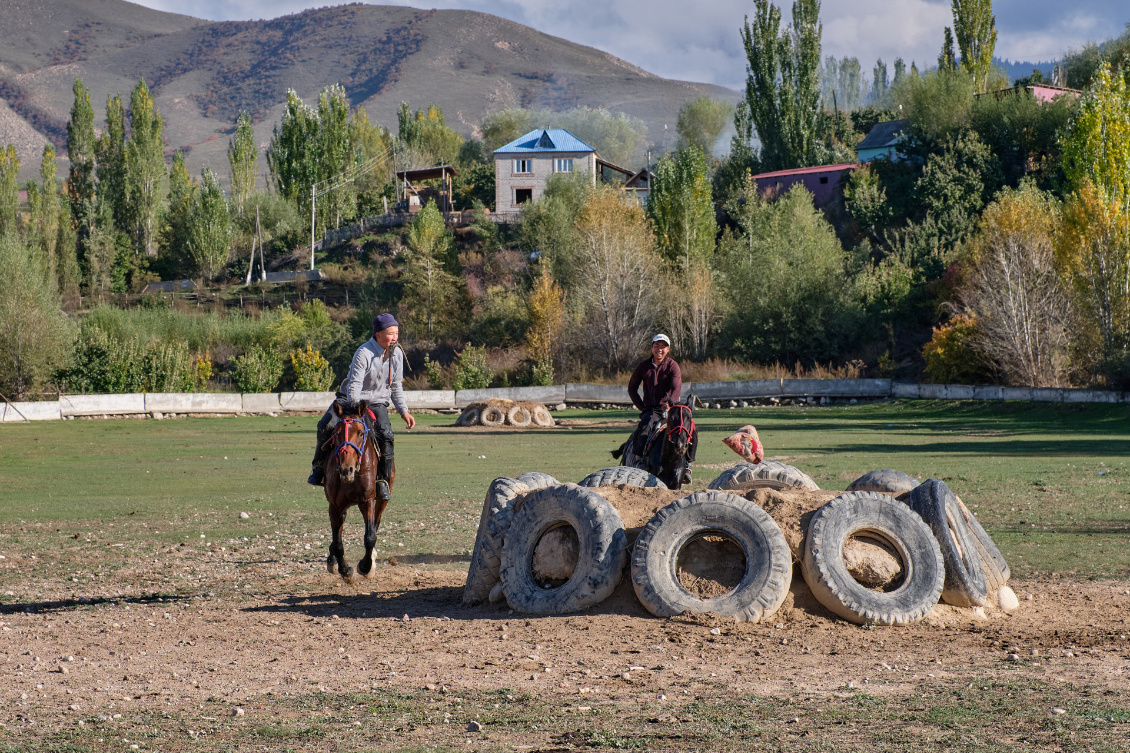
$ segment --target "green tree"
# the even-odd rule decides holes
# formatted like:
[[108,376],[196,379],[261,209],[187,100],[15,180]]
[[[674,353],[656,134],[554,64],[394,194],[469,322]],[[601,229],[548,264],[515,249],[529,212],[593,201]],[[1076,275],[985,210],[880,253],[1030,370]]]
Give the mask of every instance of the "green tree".
[[76,238],[76,255],[81,270],[87,268],[88,241],[93,232],[96,212],[95,153],[97,143],[93,124],[94,116],[89,93],[82,80],[76,79],[73,86],[74,99],[67,128],[67,155],[70,162],[69,173],[66,186]]
[[734,106],[728,102],[701,96],[683,104],[678,113],[676,129],[679,137],[679,148],[694,145],[707,156],[714,154],[714,148],[720,136],[732,119],[734,112]]
[[955,72],[958,66],[957,57],[954,47],[954,41],[952,31],[948,26],[944,30],[944,36],[942,48],[938,60],[938,71]]
[[191,248],[191,230],[198,186],[187,171],[183,153],[178,150],[174,155],[169,174],[169,188],[167,222],[164,229],[163,244],[166,251],[175,263],[186,269],[192,269],[194,264]]
[[530,131],[535,127],[535,112],[521,108],[507,108],[484,117],[480,125],[480,129],[485,150],[490,153]]
[[131,133],[125,148],[126,192],[130,222],[128,227],[119,228],[130,232],[136,252],[149,257],[156,256],[157,250],[158,217],[165,198],[161,190],[165,172],[163,136],[163,121],[147,86],[141,79],[132,91],[130,111]]
[[40,169],[40,184],[29,180],[28,189],[28,198],[30,213],[29,237],[34,238],[36,248],[42,256],[49,286],[54,289],[58,282],[59,264],[57,249],[59,238],[60,207],[55,150],[53,145],[47,144],[44,148]]
[[722,337],[736,357],[763,363],[776,361],[812,363],[839,357],[855,332],[859,310],[847,272],[847,256],[830,225],[813,205],[811,194],[798,184],[772,204],[761,200],[751,180],[743,197],[730,208],[739,230],[725,233],[719,251],[723,285],[731,307],[722,325]]
[[288,199],[295,202],[308,213],[311,188],[318,178],[317,156],[314,147],[317,142],[318,128],[317,113],[303,102],[293,90],[288,90],[286,108],[280,121],[275,127],[266,154],[269,170],[277,190]]
[[1072,186],[1077,190],[1088,180],[1103,199],[1116,204],[1122,212],[1130,213],[1130,89],[1124,77],[1112,75],[1110,65],[1104,64],[1099,67],[1092,84],[1084,93],[1077,105],[1075,116],[1064,133],[1062,141],[1065,173]]
[[113,228],[125,232],[130,228],[128,208],[126,166],[126,114],[120,94],[107,98],[107,126],[100,136],[96,146],[98,200],[104,202],[109,208],[109,213],[99,212],[99,217],[104,221],[109,218],[111,224],[103,229]]
[[573,284],[579,270],[581,254],[581,239],[577,226],[577,220],[584,202],[592,188],[586,175],[578,173],[552,175],[547,182],[545,193],[537,200],[523,206],[518,236],[522,247],[537,252],[541,265],[549,267],[555,279],[568,290]]
[[341,178],[346,169],[353,164],[353,155],[350,148],[349,127],[349,104],[344,88],[338,84],[322,90],[319,96],[317,137],[316,148],[316,179],[327,184],[326,191],[318,206],[323,226],[340,227],[341,223],[355,214],[354,195],[350,186]]
[[431,105],[425,110],[417,109],[414,113],[410,109],[408,103],[402,101],[398,116],[398,138],[418,155],[424,162],[423,166],[432,166],[444,164],[453,164],[457,159],[464,140],[459,133],[447,127],[442,109],[436,105]]
[[887,93],[890,87],[890,82],[886,63],[881,59],[877,59],[876,64],[873,69],[872,88],[872,102],[882,105],[885,102]]
[[237,120],[235,133],[229,143],[227,153],[229,163],[232,204],[237,214],[242,215],[247,200],[255,190],[257,179],[257,150],[250,115],[246,112],[241,112]]
[[[997,36],[991,0],[950,0],[954,23],[953,30],[961,56],[960,64],[963,70],[971,76],[976,92],[981,93],[987,91]],[[949,31],[947,27],[946,32],[948,37]]]
[[18,180],[20,161],[14,144],[8,144],[5,149],[0,149],[0,236],[9,235],[15,235],[19,232],[18,219],[19,184]]
[[232,226],[229,205],[216,175],[206,167],[202,172],[201,187],[194,193],[189,230],[189,250],[199,273],[213,280],[229,259],[232,236]]
[[768,0],[754,0],[755,12],[752,26],[747,16],[741,32],[747,60],[747,82],[745,96],[754,128],[761,143],[760,161],[766,170],[783,169],[816,164],[818,159],[816,134],[820,92],[819,77],[822,26],[819,20],[820,0],[795,0],[792,7],[791,25],[784,33],[780,31],[781,11]]
[[384,213],[384,199],[393,198],[393,188],[394,136],[380,124],[371,123],[364,107],[357,107],[349,121],[349,140],[353,166],[369,166],[358,175],[354,184],[358,213],[362,216]]
[[72,345],[69,325],[59,306],[56,294],[43,275],[30,250],[13,234],[2,234],[0,238],[0,318],[0,385],[7,396],[18,399],[38,387],[66,362]]
[[407,232],[406,266],[402,275],[404,293],[402,304],[408,307],[414,316],[423,318],[423,329],[429,339],[434,338],[438,327],[453,310],[458,289],[458,279],[444,268],[444,263],[454,246],[454,239],[447,229],[443,216],[433,202],[429,202],[416,216]]
[[695,145],[681,149],[673,155],[667,155],[658,162],[647,205],[647,213],[652,222],[659,251],[675,267],[685,272],[690,271],[693,261],[712,259],[717,231],[709,171],[704,153]]
[[987,146],[972,131],[965,131],[955,138],[947,139],[941,153],[930,155],[916,184],[916,192],[922,209],[937,222],[947,246],[951,248],[965,239],[972,231],[982,211],[1003,183],[999,163]]

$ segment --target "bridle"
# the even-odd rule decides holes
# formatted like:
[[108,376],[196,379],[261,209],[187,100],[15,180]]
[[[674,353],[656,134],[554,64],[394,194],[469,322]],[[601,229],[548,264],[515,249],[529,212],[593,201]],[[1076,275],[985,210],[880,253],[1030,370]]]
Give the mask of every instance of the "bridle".
[[[363,460],[363,448],[368,440],[370,432],[370,429],[361,418],[343,418],[340,422],[335,430],[335,441],[341,433],[341,441],[336,444],[333,452],[340,466],[341,461],[340,454],[344,451],[346,447],[351,447],[358,453],[359,463]],[[360,446],[349,441],[349,435],[348,426],[353,423],[357,423],[361,425],[363,431],[361,439]]]
[[[668,417],[667,423],[667,433],[671,442],[676,443],[679,436],[685,432],[689,443],[693,436],[694,427],[693,414],[689,406],[676,403],[671,406],[668,413],[669,416],[671,411],[680,411],[679,422],[674,426]],[[684,410],[688,415],[684,418],[681,413]]]

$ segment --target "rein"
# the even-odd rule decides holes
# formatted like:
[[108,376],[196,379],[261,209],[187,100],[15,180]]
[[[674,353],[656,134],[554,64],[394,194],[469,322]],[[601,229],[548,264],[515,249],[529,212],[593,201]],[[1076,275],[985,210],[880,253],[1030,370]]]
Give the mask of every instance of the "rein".
[[[338,432],[341,432],[342,436],[341,440],[334,449],[334,455],[338,457],[338,461],[340,465],[340,454],[344,451],[346,447],[351,447],[358,453],[359,461],[363,460],[363,448],[369,439],[370,429],[361,418],[343,418],[335,432],[335,438]],[[348,426],[353,423],[357,423],[361,424],[363,431],[360,447],[349,440]]]
[[686,411],[687,415],[685,421],[680,413],[680,422],[676,425],[672,426],[671,421],[667,421],[667,433],[673,443],[683,431],[686,433],[688,443],[692,439],[693,433],[695,427],[691,410],[688,406],[680,404],[674,404],[671,409],[677,411]]

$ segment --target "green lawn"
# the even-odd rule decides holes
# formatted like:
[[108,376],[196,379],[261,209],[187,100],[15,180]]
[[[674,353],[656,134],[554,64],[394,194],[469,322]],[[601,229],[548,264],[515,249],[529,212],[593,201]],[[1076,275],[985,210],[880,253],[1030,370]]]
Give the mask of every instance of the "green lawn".
[[[996,540],[1017,574],[1072,573],[1084,577],[1125,576],[1130,570],[1130,489],[1127,478],[1130,451],[1130,410],[1127,406],[969,403],[913,401],[832,407],[787,407],[702,411],[696,416],[702,436],[698,464],[719,466],[738,460],[720,439],[746,423],[757,425],[768,454],[807,471],[823,488],[841,489],[865,471],[886,467],[945,480],[967,502]],[[292,529],[324,533],[326,523],[322,493],[305,485],[315,417],[232,417],[165,420],[83,420],[0,426],[0,525],[11,545],[52,546],[39,533],[53,527],[63,536],[116,524],[157,541],[176,542],[199,536],[249,535],[283,523]],[[557,417],[588,420],[593,424],[522,432],[469,430],[452,427],[453,416],[421,415],[417,430],[406,432],[397,418],[397,486],[382,531],[421,565],[464,562],[472,544],[484,490],[493,478],[537,469],[571,482],[611,463],[608,452],[624,439],[629,429],[598,424],[635,419],[628,411],[565,411]],[[720,469],[697,468],[694,488],[702,488]],[[239,511],[254,513],[250,521],[238,520]]]

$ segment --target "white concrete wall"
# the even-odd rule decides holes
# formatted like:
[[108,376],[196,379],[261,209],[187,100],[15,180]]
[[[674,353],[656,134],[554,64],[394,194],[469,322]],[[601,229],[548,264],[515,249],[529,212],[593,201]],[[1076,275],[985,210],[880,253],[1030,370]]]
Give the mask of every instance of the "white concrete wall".
[[60,404],[58,400],[53,401],[31,402],[18,402],[12,403],[0,402],[0,423],[10,422],[15,423],[21,423],[27,421],[56,420],[61,419]]
[[455,393],[455,407],[462,408],[472,403],[495,399],[518,401],[534,401],[549,405],[555,405],[566,401],[566,388],[563,384],[554,386],[543,386],[480,389],[472,390],[461,390]]
[[280,409],[284,411],[323,412],[327,409],[335,399],[336,393],[330,390],[329,392],[285,392],[279,394]]
[[146,412],[157,413],[238,413],[243,411],[242,396],[237,393],[151,393],[145,395]]
[[72,416],[105,415],[125,415],[146,413],[144,392],[131,394],[65,395],[59,398],[60,412],[63,417]]

